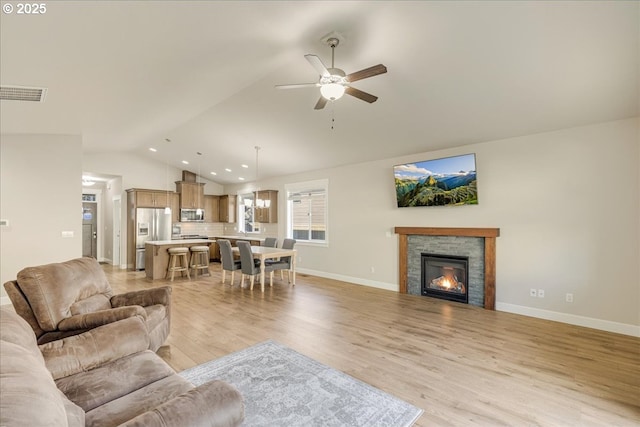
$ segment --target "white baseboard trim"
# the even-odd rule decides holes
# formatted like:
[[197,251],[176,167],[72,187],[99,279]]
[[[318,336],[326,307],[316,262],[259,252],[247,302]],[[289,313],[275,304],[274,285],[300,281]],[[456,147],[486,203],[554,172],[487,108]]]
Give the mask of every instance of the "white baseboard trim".
[[398,292],[400,287],[394,283],[388,283],[342,275],[307,269],[300,268],[296,268],[296,273],[306,274],[319,277],[327,278],[350,283]]
[[11,305],[11,302],[8,296],[1,296],[0,299],[0,305],[2,306],[7,305]]
[[637,337],[640,337],[640,325],[627,324],[599,319],[576,315],[534,308],[506,303],[496,302],[496,310],[554,321],[580,326]]
[[[496,310],[554,321],[616,333],[632,336],[640,337],[640,325],[633,325],[570,314],[505,303],[496,302]],[[399,288],[397,284],[382,282],[320,271],[308,269],[297,268],[295,272],[309,275],[337,280],[360,285],[398,292]]]

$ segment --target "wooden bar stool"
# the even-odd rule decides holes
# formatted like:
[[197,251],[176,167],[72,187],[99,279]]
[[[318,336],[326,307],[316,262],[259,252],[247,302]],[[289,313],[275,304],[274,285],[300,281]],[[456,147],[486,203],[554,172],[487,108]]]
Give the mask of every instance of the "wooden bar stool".
[[191,263],[190,268],[194,270],[194,276],[197,280],[198,270],[205,270],[207,275],[211,276],[209,269],[209,259],[210,259],[208,246],[193,246],[190,248],[191,256]]
[[[189,267],[189,263],[188,259],[189,255],[189,248],[183,247],[174,247],[168,249],[169,257],[168,267],[167,272],[168,277],[170,272],[170,281],[174,281],[174,275],[177,271],[181,272],[181,276],[186,271],[188,279],[190,279]],[[179,265],[175,266],[177,265],[179,259]]]

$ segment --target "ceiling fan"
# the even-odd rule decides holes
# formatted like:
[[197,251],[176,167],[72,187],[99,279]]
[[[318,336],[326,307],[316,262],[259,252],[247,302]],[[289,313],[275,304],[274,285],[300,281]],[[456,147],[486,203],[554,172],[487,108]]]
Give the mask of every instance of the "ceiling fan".
[[304,56],[309,62],[320,74],[318,83],[310,83],[283,85],[274,86],[278,89],[291,89],[309,87],[320,87],[321,96],[313,109],[318,110],[324,108],[328,101],[334,101],[342,97],[344,93],[348,94],[369,103],[374,102],[379,98],[375,96],[350,86],[350,83],[367,78],[388,72],[387,69],[382,63],[347,75],[343,70],[334,67],[334,54],[335,48],[339,43],[339,38],[332,37],[327,39],[327,43],[332,50],[332,55],[331,68],[327,68],[318,56],[310,54]]

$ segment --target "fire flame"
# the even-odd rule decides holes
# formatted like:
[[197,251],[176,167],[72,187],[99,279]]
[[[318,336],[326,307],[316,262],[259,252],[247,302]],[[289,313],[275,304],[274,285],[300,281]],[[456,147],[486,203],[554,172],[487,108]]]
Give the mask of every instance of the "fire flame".
[[450,289],[453,285],[449,278],[446,278],[442,281],[441,286],[448,289]]

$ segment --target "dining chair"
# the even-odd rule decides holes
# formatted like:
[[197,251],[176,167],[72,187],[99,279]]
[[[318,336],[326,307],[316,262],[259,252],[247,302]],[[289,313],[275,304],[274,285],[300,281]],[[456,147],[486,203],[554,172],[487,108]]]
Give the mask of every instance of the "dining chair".
[[[286,257],[282,257],[278,260],[266,260],[265,263],[268,267],[270,271],[270,280],[272,280],[273,271],[280,270],[281,274],[281,280],[284,280],[283,273],[284,269],[288,271],[288,280],[291,284],[291,273],[292,259],[291,255]],[[283,241],[282,249],[294,249],[295,244],[297,240],[288,238]]]
[[272,237],[268,237],[266,238],[265,238],[263,246],[268,247],[273,247],[273,248],[277,247],[277,238]]
[[[250,276],[250,288],[252,291],[255,280],[255,276],[261,273],[261,268],[265,268],[265,273],[271,271],[270,266],[261,266],[261,263],[259,259],[254,259],[253,256],[250,243],[245,241],[239,241],[236,243],[240,253],[241,269],[242,273],[241,286],[244,286],[244,281],[246,276]],[[270,286],[272,286],[272,279],[270,282]]]
[[215,242],[219,245],[220,250],[222,265],[222,282],[224,285],[226,278],[226,271],[231,271],[231,281],[230,283],[233,287],[234,277],[235,271],[241,269],[241,260],[234,260],[231,244],[230,244],[229,240],[219,239]]

